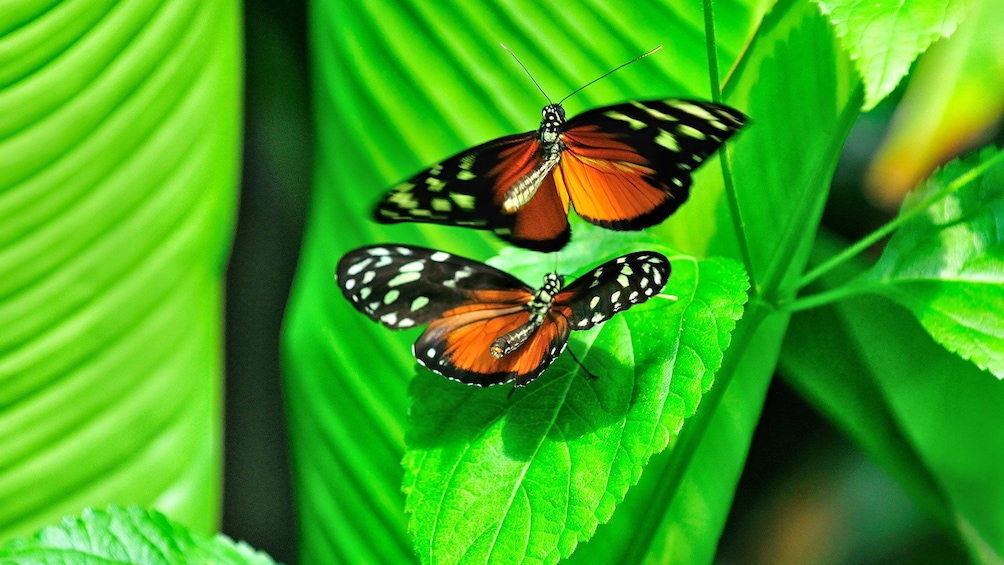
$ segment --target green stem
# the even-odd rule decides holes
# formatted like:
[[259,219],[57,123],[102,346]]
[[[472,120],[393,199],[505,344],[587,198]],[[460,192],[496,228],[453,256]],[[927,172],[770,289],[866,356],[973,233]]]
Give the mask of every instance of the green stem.
[[[751,285],[751,294],[755,296],[758,292],[759,288],[754,271],[751,252],[732,174],[731,154],[727,142],[720,152],[720,159],[722,170],[724,186],[730,210],[730,214],[745,268],[749,276]],[[721,103],[722,97],[718,67],[713,7],[712,0],[704,0],[704,13],[712,102]]]
[[858,284],[842,285],[842,286],[796,299],[788,303],[780,303],[777,308],[790,312],[796,312],[816,308],[854,296],[866,292],[870,285]]
[[797,288],[802,288],[864,251],[918,215],[924,213],[931,205],[975,180],[1004,158],[1004,152],[1000,152],[989,160],[973,168],[961,175],[921,202],[914,205],[886,224],[816,267],[804,275],[798,282]]
[[781,236],[774,246],[778,251],[773,254],[763,280],[764,287],[771,296],[793,297],[798,293],[795,289],[779,288],[791,269],[791,261],[798,253],[799,246],[805,243],[808,230],[819,231],[819,222],[828,192],[829,184],[826,180],[831,177],[843,144],[858,115],[863,92],[859,83],[851,94],[838,119],[837,126],[823,155],[830,160],[818,163],[807,186],[818,188],[808,190],[796,204],[798,210],[791,215]]

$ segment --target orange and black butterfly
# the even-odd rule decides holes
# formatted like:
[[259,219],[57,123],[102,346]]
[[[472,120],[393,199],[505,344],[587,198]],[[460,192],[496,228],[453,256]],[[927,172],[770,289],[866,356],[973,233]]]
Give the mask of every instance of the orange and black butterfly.
[[392,329],[405,329],[429,324],[413,346],[413,354],[422,365],[450,379],[481,386],[513,382],[517,388],[534,380],[564,351],[571,330],[586,330],[662,291],[671,272],[668,258],[654,251],[630,253],[600,265],[565,287],[561,275],[548,273],[540,289],[536,291],[513,276],[485,264],[431,249],[404,245],[378,245],[359,248],[341,257],[335,274],[340,289],[358,311]]
[[543,107],[540,129],[497,139],[461,152],[395,186],[378,204],[374,216],[380,223],[421,222],[463,226],[494,231],[501,238],[518,246],[541,251],[556,251],[570,239],[569,208],[590,223],[613,230],[637,230],[661,223],[688,198],[692,172],[744,125],[747,119],[742,113],[725,105],[681,99],[663,99],[630,102],[589,110],[567,120],[561,102]]

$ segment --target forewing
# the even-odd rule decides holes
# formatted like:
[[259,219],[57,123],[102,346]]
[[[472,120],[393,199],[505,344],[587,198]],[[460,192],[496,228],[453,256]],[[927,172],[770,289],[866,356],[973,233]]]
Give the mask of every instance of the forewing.
[[392,188],[377,205],[374,214],[376,220],[382,223],[419,222],[471,227],[478,229],[503,229],[512,225],[515,220],[512,216],[503,214],[500,207],[502,195],[517,179],[533,170],[538,163],[536,131],[496,139],[453,156],[430,168],[423,171]]
[[444,252],[421,247],[402,245],[377,245],[359,248],[343,255],[337,266],[336,279],[343,293],[356,309],[373,319],[392,329],[404,329],[425,324],[443,315],[446,311],[471,302],[476,291],[492,291],[513,296],[512,300],[530,302],[533,290],[511,275],[484,264]]
[[723,105],[689,100],[671,99],[631,102],[585,111],[566,122],[562,135],[566,148],[556,176],[559,190],[566,190],[577,213],[589,222],[614,230],[636,230],[660,223],[685,201],[689,193],[692,171],[698,167],[745,123],[747,118],[738,111]]
[[416,359],[429,369],[450,379],[480,386],[487,386],[515,381],[515,386],[524,386],[542,373],[566,347],[569,331],[567,320],[561,315],[549,314],[531,337],[516,350],[498,360],[490,354],[490,346],[495,339],[523,325],[529,320],[530,314],[523,306],[500,300],[498,295],[477,295],[470,303],[448,311],[440,318],[433,321],[414,345],[413,350]]
[[567,318],[570,328],[574,330],[585,330],[612,317],[616,313],[641,303],[663,290],[670,274],[670,263],[664,255],[650,250],[628,254],[602,264],[565,287],[556,295],[552,311],[560,313]]

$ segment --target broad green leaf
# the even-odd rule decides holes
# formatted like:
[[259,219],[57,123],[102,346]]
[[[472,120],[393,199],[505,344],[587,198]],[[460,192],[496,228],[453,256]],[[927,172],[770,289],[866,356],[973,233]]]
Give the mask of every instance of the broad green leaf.
[[220,477],[222,278],[232,229],[239,164],[241,79],[237,3],[183,0],[167,3],[144,0],[124,3],[83,0],[72,2],[4,2],[0,10],[0,273],[0,501],[0,539],[25,534],[85,507],[134,502],[155,507],[200,532],[216,531],[219,511]]
[[218,535],[211,539],[195,534],[158,512],[144,509],[137,506],[124,507],[112,505],[105,510],[86,509],[79,517],[64,518],[60,525],[45,527],[29,538],[20,538],[9,541],[0,550],[0,562],[15,562],[22,565],[34,564],[99,563],[132,563],[148,565],[169,564],[210,563],[225,565],[251,564],[264,565],[275,563],[272,559],[241,542],[236,543],[226,536]]
[[[675,302],[655,298],[618,315],[584,337],[576,337],[569,347],[598,379],[590,379],[566,356],[532,384],[508,397],[509,386],[480,390],[423,371],[413,382],[412,432],[404,462],[412,532],[420,558],[430,563],[519,562],[526,560],[554,563],[572,552],[578,542],[589,538],[599,524],[608,521],[630,486],[637,482],[649,458],[669,445],[710,387],[737,318],[741,317],[747,283],[739,265],[723,259],[698,260],[668,252],[673,270],[664,293],[679,297]],[[581,237],[560,253],[565,264],[586,264],[597,257],[594,238]],[[528,251],[507,255],[506,264],[536,264],[540,274],[552,267]],[[638,243],[636,249],[663,249]]]
[[[457,151],[491,138],[538,127],[543,99],[523,71],[497,43],[504,42],[517,53],[552,97],[560,97],[617,65],[661,43],[664,50],[589,87],[565,102],[570,116],[594,106],[639,97],[695,96],[708,99],[708,77],[701,8],[697,3],[642,3],[628,10],[620,3],[594,1],[559,6],[526,1],[501,7],[475,3],[448,5],[424,2],[317,2],[312,3],[312,34],[318,143],[311,215],[284,336],[287,393],[297,495],[301,519],[303,562],[404,562],[414,557],[400,490],[408,403],[406,393],[415,365],[409,350],[417,332],[389,332],[359,315],[342,298],[333,282],[334,265],[342,253],[361,244],[398,241],[436,247],[480,260],[493,255],[498,243],[480,233],[458,228],[407,225],[381,226],[369,221],[374,202],[392,183]],[[731,68],[756,23],[760,1],[740,2],[718,1],[720,68]],[[695,184],[692,196],[704,189]]]
[[[770,295],[790,292],[781,285],[797,276],[804,267],[841,146],[860,106],[859,86],[849,62],[837,48],[825,22],[814,6],[804,2],[778,2],[765,18],[725,86],[725,101],[751,114],[753,124],[729,144],[740,205],[751,242],[753,259],[763,293]],[[707,563],[712,561],[775,364],[787,323],[786,315],[767,316],[763,298],[752,298],[743,319],[739,322],[713,388],[703,397],[701,408],[685,424],[678,443],[670,450],[654,457],[612,521],[573,555],[571,561],[623,563]],[[704,216],[693,216],[678,224],[688,240],[705,237],[710,251],[738,257],[729,211],[720,186],[706,184],[692,199],[711,195],[716,199]],[[693,201],[677,214],[689,214]]]
[[1004,378],[1004,153],[988,149],[968,158],[952,162],[934,174],[925,184],[906,199],[901,212],[902,225],[890,240],[878,261],[860,282],[869,290],[881,293],[909,308],[936,341],[983,369],[988,369],[999,379]]
[[[796,313],[785,342],[781,365],[785,378],[903,485],[916,501],[962,541],[977,563],[1004,563],[1004,457],[1004,428],[992,424],[1004,410],[1004,388],[976,367],[938,347],[908,313],[880,297],[864,295],[832,306]],[[838,249],[831,239],[821,238],[820,255],[832,255]],[[834,280],[845,279],[848,272],[831,274]],[[862,271],[862,267],[849,264],[844,271]]]
[[865,86],[864,110],[869,110],[893,91],[918,55],[926,50],[935,40],[952,34],[965,14],[965,2],[961,0],[882,0],[871,2],[856,0],[815,0],[829,19],[855,63]]
[[[753,263],[751,278],[766,293],[788,292],[786,283],[801,272],[810,251],[813,233],[819,223],[828,193],[827,188],[846,136],[858,114],[860,84],[815,7],[805,2],[779,2],[766,17],[746,56],[740,62],[724,89],[726,101],[748,112],[753,123],[730,146],[737,196]],[[720,195],[716,238],[710,249],[712,253],[740,257],[734,241],[729,211]]]
[[960,151],[982,141],[1004,112],[1004,15],[999,0],[972,0],[972,6],[965,19],[951,37],[932,46],[917,62],[877,154],[871,160],[866,179],[869,200],[892,210],[898,208],[905,194],[920,184],[938,167],[959,155]]

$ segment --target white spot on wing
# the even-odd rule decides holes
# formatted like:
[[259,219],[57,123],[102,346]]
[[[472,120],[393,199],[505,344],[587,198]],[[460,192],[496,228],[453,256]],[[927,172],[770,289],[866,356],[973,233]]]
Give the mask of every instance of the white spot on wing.
[[371,258],[367,258],[354,264],[347,269],[346,273],[353,276],[357,274],[363,270],[372,260]]
[[654,140],[655,143],[673,152],[679,152],[680,148],[678,141],[674,135],[660,128],[659,134]]
[[716,117],[703,108],[685,101],[675,101],[670,105],[684,112],[688,113],[705,121],[717,121]]
[[441,262],[445,261],[450,258],[450,254],[442,251],[438,251],[429,256],[430,260],[437,262]]
[[412,282],[421,278],[421,274],[418,272],[406,272],[398,275],[389,281],[387,284],[390,287],[394,287],[411,282]]
[[644,129],[646,126],[645,122],[636,119],[616,111],[608,111],[603,114],[605,116],[612,119],[626,122],[631,129],[636,130]]
[[475,208],[475,199],[472,195],[452,192],[448,195],[460,209],[471,210]]
[[704,140],[706,137],[704,133],[692,127],[685,124],[681,124],[678,128],[678,131],[683,135],[699,140]]

